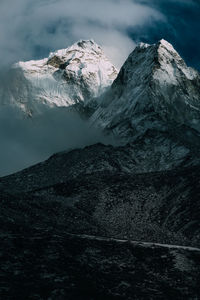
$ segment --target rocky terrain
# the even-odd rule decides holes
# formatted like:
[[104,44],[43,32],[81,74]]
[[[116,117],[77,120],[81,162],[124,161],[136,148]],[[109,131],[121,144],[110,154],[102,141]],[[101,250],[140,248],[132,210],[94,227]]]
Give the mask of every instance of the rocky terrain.
[[[15,197],[25,199],[30,197],[34,199],[33,203],[28,201],[17,201],[17,205],[33,205],[28,211],[34,212],[34,205],[41,203],[43,214],[47,210],[42,206],[55,205],[55,222],[61,222],[61,226],[72,233],[77,232],[87,234],[95,234],[91,229],[94,223],[103,236],[111,236],[117,238],[122,238],[154,242],[158,242],[200,247],[200,232],[199,219],[200,215],[199,196],[200,168],[196,167],[169,171],[135,174],[122,163],[124,168],[119,165],[117,154],[112,156],[109,147],[97,144],[81,150],[75,150],[68,153],[54,155],[47,161],[10,176],[1,178],[0,183],[1,192]],[[78,219],[74,224],[74,218],[67,214],[69,209],[75,215],[80,215],[80,224]],[[2,205],[10,205],[5,200]],[[124,157],[126,163],[132,164]],[[29,224],[33,225],[33,219]]]
[[[196,299],[200,297],[199,291],[200,269],[199,261],[200,249],[200,207],[199,203],[200,189],[200,167],[170,171],[136,174],[117,168],[117,160],[106,153],[107,146],[97,145],[87,148],[53,156],[48,161],[16,174],[1,179],[1,219],[1,267],[2,265],[0,292],[4,299],[83,299],[151,299],[169,299],[173,296],[177,299]],[[98,161],[94,154],[99,146],[101,150],[102,159]],[[96,167],[91,168],[91,160],[85,160],[90,157],[97,162]],[[79,157],[79,165],[74,164],[73,156],[76,162]]]
[[72,300],[77,299],[85,300],[92,299],[105,300],[117,299],[199,299],[199,281],[200,271],[199,267],[200,251],[196,249],[188,249],[156,245],[122,241],[85,236],[77,236],[62,234],[62,236],[54,235],[31,236],[27,237],[21,236],[11,236],[8,238],[2,238],[0,249],[8,247],[8,251],[3,255],[1,264],[3,272],[1,279],[0,293],[3,299],[68,299]]

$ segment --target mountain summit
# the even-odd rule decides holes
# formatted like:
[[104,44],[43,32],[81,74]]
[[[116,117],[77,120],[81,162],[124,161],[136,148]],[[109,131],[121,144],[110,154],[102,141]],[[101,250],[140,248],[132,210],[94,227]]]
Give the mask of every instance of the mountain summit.
[[110,89],[104,96],[98,108],[94,113],[91,121],[99,126],[105,131],[112,132],[126,143],[128,142],[133,143],[135,154],[142,161],[152,165],[159,169],[167,166],[170,167],[179,165],[194,152],[194,147],[198,153],[199,146],[200,120],[200,76],[197,71],[187,66],[184,61],[169,42],[162,40],[152,45],[140,43],[130,55],[121,69],[116,79],[113,83]]
[[140,134],[148,129],[152,128],[154,122],[149,122],[149,118],[163,121],[174,122],[178,125],[186,125],[200,132],[200,125],[199,121],[200,111],[200,76],[198,72],[191,68],[187,67],[184,61],[175,50],[171,44],[164,40],[162,40],[157,43],[152,45],[140,43],[130,55],[120,71],[118,76],[99,108],[95,113],[93,118],[98,120],[103,128],[117,130],[120,135],[127,135],[129,130],[119,132],[124,123],[135,133]]
[[118,72],[105,55],[101,47],[92,40],[81,40],[70,47],[50,53],[49,57],[41,60],[34,60],[15,64],[10,72],[9,76],[12,80],[7,83],[3,82],[3,86],[0,90],[0,95],[5,104],[10,104],[18,107],[27,114],[31,115],[41,111],[45,105],[47,107],[59,106],[64,107],[72,105],[76,103],[89,103],[90,99],[101,95],[117,76]]

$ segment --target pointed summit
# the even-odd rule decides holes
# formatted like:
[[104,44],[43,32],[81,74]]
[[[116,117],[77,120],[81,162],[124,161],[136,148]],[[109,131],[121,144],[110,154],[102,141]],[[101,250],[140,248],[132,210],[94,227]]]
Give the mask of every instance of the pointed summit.
[[178,54],[177,52],[172,45],[173,44],[171,44],[167,41],[163,39],[162,39],[155,44],[142,43],[144,42],[139,43],[136,47],[137,50],[137,48],[144,49],[145,49],[149,47],[154,47],[157,49],[157,53],[158,52],[163,49],[170,51],[168,52],[173,52]]
[[167,41],[165,39],[161,39],[158,43],[158,45],[163,47],[170,51],[175,52],[176,52],[176,51],[172,45],[173,44],[171,44]]
[[92,40],[79,40],[79,41],[75,43],[71,46],[65,49],[58,50],[50,53],[48,60],[50,60],[54,57],[58,57],[63,60],[65,60],[68,56],[69,53],[73,53],[78,52],[91,54],[104,55],[102,48]]
[[163,86],[170,85],[178,86],[185,81],[185,85],[189,84],[188,80],[194,85],[193,87],[196,95],[198,89],[195,82],[199,80],[199,73],[195,70],[187,66],[185,62],[171,44],[163,39],[161,39],[158,43],[150,45],[151,44],[141,43],[139,44],[130,55],[125,63],[122,68],[114,84],[119,84],[119,82],[125,84],[131,84],[135,85],[137,81],[137,87],[145,84],[149,86],[153,81],[159,82],[159,84]]
[[[115,135],[119,136],[126,142],[134,142],[137,149],[137,143],[145,143],[138,147],[141,148],[146,147],[145,144],[150,146],[157,143],[160,152],[159,154],[162,158],[161,139],[163,144],[168,144],[172,135],[174,140],[181,138],[181,144],[197,143],[200,147],[198,136],[200,132],[200,76],[197,71],[187,66],[184,61],[176,51],[171,44],[164,40],[162,40],[157,43],[152,45],[140,43],[130,55],[121,69],[109,92],[105,96],[100,106],[91,119],[106,131],[112,131]],[[185,146],[181,149],[174,146],[178,155],[185,155],[188,151]],[[165,149],[165,152],[172,151]],[[153,149],[148,150],[153,153]],[[176,157],[177,161],[180,159]]]
[[[162,39],[156,44],[149,45],[141,42],[129,56],[120,71],[118,76],[114,82],[109,95],[102,105],[108,109],[102,109],[103,121],[102,126],[115,128],[125,118],[129,118],[131,123],[134,124],[139,116],[143,118],[145,111],[151,110],[158,114],[162,119],[166,119],[195,128],[200,132],[200,91],[200,76],[197,71],[187,66],[184,61],[170,43]],[[99,110],[98,116],[101,114]]]

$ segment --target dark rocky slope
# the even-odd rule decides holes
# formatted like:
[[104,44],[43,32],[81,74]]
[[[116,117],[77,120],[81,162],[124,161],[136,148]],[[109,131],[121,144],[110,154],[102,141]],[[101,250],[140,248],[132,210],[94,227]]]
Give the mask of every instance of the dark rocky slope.
[[[130,172],[131,165],[127,157],[110,146],[95,145],[82,150],[77,150],[67,153],[61,153],[52,157],[47,161],[16,174],[1,179],[0,208],[1,215],[0,222],[1,249],[0,296],[4,299],[140,299],[200,299],[198,288],[200,279],[199,250],[185,248],[185,246],[200,247],[200,228],[199,224],[200,212],[199,196],[200,192],[200,167],[143,174],[134,174]],[[169,245],[164,246],[151,244],[150,241]],[[123,164],[124,168],[120,167],[119,156]],[[183,247],[171,247],[175,244]],[[125,169],[125,161],[129,168]],[[130,239],[138,242],[130,243]]]
[[100,239],[94,237],[48,234],[43,233],[39,236],[11,236],[8,238],[2,238],[0,248],[4,253],[1,257],[1,274],[0,291],[1,299],[23,300],[27,299],[78,300],[84,300],[141,299],[200,299],[199,287],[200,267],[199,268],[200,251],[194,249],[174,248],[136,243],[128,243],[123,241]]

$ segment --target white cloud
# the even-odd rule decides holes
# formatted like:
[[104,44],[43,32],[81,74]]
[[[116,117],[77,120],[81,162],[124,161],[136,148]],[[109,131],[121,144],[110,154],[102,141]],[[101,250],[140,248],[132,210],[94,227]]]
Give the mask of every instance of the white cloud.
[[159,12],[145,5],[140,5],[130,0],[60,0],[50,1],[42,0],[38,1],[26,0],[1,0],[0,5],[0,54],[4,63],[9,63],[18,60],[24,60],[34,58],[36,46],[50,50],[54,50],[66,47],[77,40],[83,38],[88,39],[92,38],[104,47],[113,61],[117,63],[118,66],[122,64],[128,54],[134,46],[134,42],[128,37],[127,32],[128,28],[134,26],[142,25],[148,22],[164,18]]

